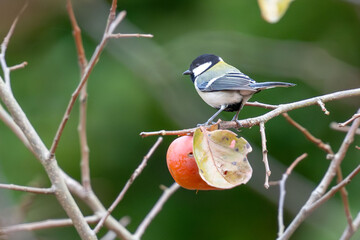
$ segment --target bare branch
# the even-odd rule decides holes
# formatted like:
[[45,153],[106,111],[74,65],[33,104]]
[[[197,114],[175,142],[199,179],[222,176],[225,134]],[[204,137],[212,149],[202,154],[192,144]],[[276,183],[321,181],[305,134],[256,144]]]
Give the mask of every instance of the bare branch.
[[11,184],[0,184],[0,188],[5,189],[20,191],[32,193],[39,194],[53,194],[55,193],[55,189],[51,187],[52,188],[40,188],[34,187],[22,186]]
[[15,65],[11,67],[9,67],[9,70],[12,71],[23,68],[28,65],[28,62],[25,61],[20,64]]
[[256,102],[246,102],[246,104],[244,105],[248,106],[252,106],[259,107],[267,109],[275,109],[279,107],[278,105],[274,105],[266,104],[255,101]]
[[360,211],[354,220],[352,226],[353,232],[350,227],[351,226],[347,226],[347,227],[343,233],[340,239],[341,240],[349,240],[353,235],[356,231],[360,229]]
[[[186,135],[192,135],[195,131],[198,128],[196,127],[194,128],[192,128],[180,130],[164,130],[149,132],[141,132],[139,135],[142,137],[146,137],[159,135],[164,136],[175,135],[179,136]],[[209,129],[211,127],[206,127],[206,129]]]
[[347,125],[357,118],[359,118],[360,116],[360,114],[354,114],[350,119],[342,123],[339,123],[339,127],[343,127]]
[[[108,231],[101,239],[102,240],[112,240],[116,239],[116,233],[112,231]],[[125,216],[123,217],[119,220],[119,224],[125,227],[129,224],[131,220],[129,216]]]
[[[89,160],[89,148],[87,140],[86,124],[87,122],[87,82],[81,90],[80,95],[80,103],[79,120],[78,129],[80,145],[81,155],[81,171],[82,183],[86,191],[91,191],[90,173]],[[73,30],[73,34],[77,51],[79,67],[80,67],[80,76],[83,76],[86,68],[88,64],[86,58],[81,35],[81,30],[77,23],[76,18],[73,11],[72,5],[70,0],[67,0],[67,9],[70,20]]]
[[321,149],[332,156],[334,155],[334,152],[332,150],[330,145],[329,144],[325,144],[322,140],[317,138],[310,133],[309,131],[294,120],[286,113],[284,113],[282,114],[289,123],[295,127],[301,132],[302,132],[307,139],[312,142],[316,145]]
[[295,160],[287,169],[286,172],[287,175],[290,175],[292,171],[297,165],[297,164],[308,156],[308,155],[309,154],[305,153],[301,155],[297,158]]
[[[348,225],[351,231],[353,231],[353,222],[351,214],[349,202],[348,197],[348,193],[345,187],[344,187],[340,189],[340,192],[344,207],[345,214],[347,219]],[[338,184],[343,181],[342,171],[341,170],[340,165],[339,168],[337,170],[337,182]]]
[[[330,101],[356,96],[360,96],[360,88],[356,88],[358,89],[346,90],[332,93],[296,102],[285,104],[279,105],[279,107],[263,115],[256,117],[243,120],[240,120],[240,124],[244,127],[249,127],[260,124],[261,121],[265,123],[271,119],[283,113],[293,110],[317,104],[317,101],[320,99],[323,103]],[[239,125],[233,121],[226,122],[224,121],[220,123],[220,129],[227,128],[235,128]]]
[[[69,176],[64,172],[62,172],[63,177],[65,180],[71,192],[78,197],[94,212],[101,216],[106,213],[106,209],[98,198],[93,191],[87,192],[82,185],[75,180]],[[114,218],[110,215],[105,222],[105,226],[110,230],[116,233],[117,237],[121,239],[132,239],[132,234]]]
[[120,12],[117,17],[113,20],[112,14],[116,11],[116,0],[114,0],[112,6],[111,11],[109,15],[107,26],[103,36],[99,44],[96,48],[85,70],[83,75],[81,76],[81,80],[76,89],[73,93],[67,107],[61,122],[58,128],[51,147],[50,152],[49,158],[52,158],[54,155],[56,150],[63,131],[69,118],[75,102],[77,99],[81,91],[85,85],[98,59],[110,36],[118,25],[124,19],[126,15],[125,11]]
[[[335,186],[331,188],[328,192],[314,202],[312,203],[308,203],[308,202],[304,205],[299,214],[303,211],[304,217],[304,218],[309,215],[316,209],[332,197],[335,193],[341,189],[351,181],[354,176],[360,172],[360,165],[350,173],[345,179]],[[291,228],[294,221],[293,221],[284,234],[281,234],[278,239],[289,239],[291,235],[288,235],[289,229],[293,230],[295,230]]]
[[346,178],[335,186],[333,187],[325,194],[311,205],[311,208],[307,210],[309,211],[313,211],[311,210],[315,209],[331,198],[335,193],[341,189],[351,181],[360,171],[360,165],[358,165]]
[[67,5],[66,5],[68,13],[73,30],[73,34],[77,51],[78,61],[81,71],[81,77],[84,73],[85,69],[87,66],[87,60],[86,58],[81,35],[81,30],[79,26],[78,25],[73,9],[72,5],[71,0],[67,0]]
[[111,7],[109,13],[110,11],[108,18],[106,28],[105,27],[105,32],[108,32],[109,30],[110,24],[113,23],[114,20],[116,16],[117,2],[117,0],[113,0],[112,3]]
[[32,148],[28,140],[22,131],[19,127],[14,121],[12,117],[6,111],[2,106],[0,103],[0,118],[14,133],[23,143],[29,150],[31,152],[36,156],[36,154]]
[[4,78],[6,85],[11,92],[10,77],[10,70],[6,62],[5,57],[6,52],[11,36],[12,36],[19,18],[25,10],[27,7],[27,1],[14,20],[10,28],[1,45],[0,59],[0,63],[4,74]]
[[151,222],[155,217],[161,210],[163,206],[168,199],[175,191],[179,189],[180,186],[179,186],[175,181],[170,188],[165,189],[162,195],[154,206],[138,227],[136,231],[133,236],[134,236],[134,239],[140,239]]
[[269,178],[271,174],[271,172],[268,161],[268,157],[267,156],[268,152],[266,144],[266,140],[265,127],[263,122],[260,123],[260,128],[262,147],[263,160],[265,167],[265,181],[264,185],[268,190],[269,186]]
[[279,182],[280,192],[278,210],[278,236],[279,238],[282,234],[283,235],[285,227],[284,224],[283,217],[283,213],[285,198],[286,193],[285,184],[287,179],[289,175],[285,173],[286,174],[283,174],[282,178]]
[[[348,132],[350,128],[349,126],[340,127],[339,124],[340,123],[333,122],[331,123],[330,124],[330,128],[334,130],[344,132]],[[360,128],[356,130],[355,133],[356,135],[360,135]]]
[[[0,228],[0,236],[16,232],[25,231],[31,231],[44,229],[55,228],[59,227],[72,226],[73,224],[72,220],[70,219],[53,219],[49,220],[41,221],[37,222],[20,224],[6,227],[2,228]],[[98,216],[88,216],[84,218],[87,223],[97,223],[100,217]]]
[[303,159],[307,157],[307,153],[305,153],[303,154],[297,158],[295,160],[288,168],[284,174],[282,175],[282,179],[278,182],[280,189],[279,203],[278,210],[278,229],[279,227],[278,233],[278,237],[280,237],[284,232],[285,226],[284,228],[283,216],[283,212],[285,199],[286,191],[285,187],[286,181],[288,177],[299,162],[303,160]]
[[[75,180],[69,176],[65,173],[61,171],[62,176],[64,179],[69,189],[72,193],[78,197],[93,210],[93,212],[99,213],[104,212],[105,214],[106,209],[92,191],[90,193],[85,190],[82,185],[81,185]],[[119,238],[130,239],[131,233],[121,225],[118,223],[119,222],[110,215],[105,222],[105,226],[109,229],[116,233]],[[8,126],[29,149],[33,153],[35,157],[37,157],[36,153],[33,151],[29,142],[19,127],[18,127],[9,115],[9,122],[6,122]],[[0,113],[4,113],[3,112],[0,107]]]
[[129,34],[116,33],[118,34],[113,34],[109,35],[109,38],[124,38],[135,37],[139,38],[140,37],[149,38],[153,38],[153,35],[151,34],[141,34],[137,33]]
[[325,115],[329,115],[330,113],[326,108],[324,103],[320,98],[317,102],[317,103],[321,108]]
[[[327,102],[350,97],[360,96],[360,87],[355,89],[340,91],[299,101],[280,105],[275,109],[267,113],[257,117],[240,120],[239,121],[242,127],[248,128],[253,126],[258,125],[262,122],[266,123],[266,122],[279,115],[296,109],[305,107],[317,104],[319,99],[323,102]],[[192,134],[197,128],[191,128],[175,131],[166,131],[164,130],[152,132],[144,132],[140,133],[140,136],[145,137],[155,135],[181,135]],[[219,129],[239,128],[239,124],[234,121],[222,121],[219,125]]]
[[116,199],[109,208],[106,213],[101,219],[97,225],[94,229],[95,234],[96,233],[100,230],[104,223],[106,219],[111,213],[123,198],[129,188],[133,182],[141,173],[144,168],[145,168],[148,161],[154,152],[160,144],[164,138],[160,137],[158,139],[143,159],[141,163],[136,169]]
[[[297,215],[285,231],[283,235],[277,239],[289,239],[290,237],[298,227],[305,219],[315,208],[312,208],[312,211],[309,210],[312,205],[317,202],[317,207],[321,202],[318,201],[321,198],[325,196],[324,194],[334,177],[338,168],[343,160],[350,145],[353,141],[356,129],[360,126],[360,120],[359,118],[354,121],[345,138],[340,148],[332,160],[324,176],[318,186],[314,190],[305,204],[301,209]],[[360,114],[360,108],[358,112]]]
[[[62,177],[56,159],[54,158],[48,159],[49,152],[45,145],[33,127],[13,95],[9,84],[11,79],[9,77],[7,85],[0,76],[0,97],[6,106],[14,121],[21,130],[27,139],[37,159],[41,162],[55,190],[55,195],[58,201],[67,214],[72,220],[77,231],[82,239],[96,239],[96,237],[86,222],[79,208],[68,190],[63,178]],[[9,35],[10,37],[17,20],[12,25]],[[2,46],[8,46],[5,39],[5,45],[3,42]],[[5,55],[1,58],[5,60]],[[2,64],[2,68],[7,67]],[[2,51],[3,55],[5,52],[3,49]]]
[[[105,31],[105,37],[107,38],[114,32],[116,27],[121,23],[126,16],[127,12],[125,11],[121,11],[116,17],[113,21],[109,21],[108,23],[110,23],[108,30],[109,31]],[[109,16],[110,18],[110,15]]]

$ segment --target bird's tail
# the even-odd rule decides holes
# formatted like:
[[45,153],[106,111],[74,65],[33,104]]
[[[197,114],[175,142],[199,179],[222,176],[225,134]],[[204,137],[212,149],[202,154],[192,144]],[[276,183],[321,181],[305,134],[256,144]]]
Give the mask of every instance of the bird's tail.
[[282,82],[262,82],[260,83],[256,83],[250,84],[250,87],[254,88],[258,90],[262,90],[277,87],[291,87],[296,85],[297,84]]

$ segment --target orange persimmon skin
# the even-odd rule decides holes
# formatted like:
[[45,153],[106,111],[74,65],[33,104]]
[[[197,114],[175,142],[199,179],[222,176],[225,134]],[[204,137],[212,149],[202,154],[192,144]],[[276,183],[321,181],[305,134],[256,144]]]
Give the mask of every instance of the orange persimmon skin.
[[167,165],[170,172],[173,178],[178,184],[184,188],[191,190],[219,190],[216,188],[208,185],[200,176],[198,167],[193,156],[193,136],[183,136],[174,140],[170,145],[167,152]]

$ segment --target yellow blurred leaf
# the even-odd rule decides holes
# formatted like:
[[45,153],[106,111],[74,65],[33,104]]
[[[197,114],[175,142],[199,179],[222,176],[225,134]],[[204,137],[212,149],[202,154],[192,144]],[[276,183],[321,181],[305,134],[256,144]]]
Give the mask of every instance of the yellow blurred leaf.
[[252,169],[247,159],[247,154],[252,151],[250,144],[243,138],[238,138],[235,133],[227,130],[222,130],[208,131],[204,128],[195,130],[193,144],[193,151],[195,159],[199,169],[199,173],[202,179],[209,185],[219,188],[228,189],[248,182],[252,175]]
[[271,23],[275,23],[279,21],[285,13],[287,10],[290,4],[293,0],[258,0],[258,2],[261,12],[262,16],[267,22]]

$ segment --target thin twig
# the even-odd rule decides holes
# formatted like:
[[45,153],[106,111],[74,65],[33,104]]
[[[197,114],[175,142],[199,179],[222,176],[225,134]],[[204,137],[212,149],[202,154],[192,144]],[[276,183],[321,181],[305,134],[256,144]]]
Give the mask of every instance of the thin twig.
[[317,103],[321,108],[325,115],[329,115],[330,113],[326,108],[324,103],[320,98],[317,102]]
[[279,227],[278,233],[278,237],[280,237],[284,232],[285,226],[284,228],[283,216],[283,212],[285,199],[286,191],[285,187],[286,181],[288,177],[299,162],[303,160],[303,159],[307,157],[307,153],[305,153],[303,154],[297,158],[295,160],[287,169],[285,173],[282,175],[282,179],[279,181],[280,193],[279,199],[278,214],[278,229]]
[[[345,215],[347,219],[348,225],[351,231],[353,231],[353,222],[350,209],[349,201],[348,197],[348,193],[345,187],[344,187],[340,189],[340,192],[343,203],[345,214]],[[339,168],[337,170],[337,182],[338,184],[343,181],[342,171],[341,170],[340,165]]]
[[25,61],[23,62],[20,64],[19,64],[9,67],[9,70],[12,71],[23,68],[28,65],[28,62]]
[[28,3],[26,2],[14,20],[10,28],[1,45],[0,60],[0,64],[1,64],[4,75],[4,79],[7,87],[8,87],[9,91],[11,91],[10,75],[10,71],[11,71],[6,62],[5,57],[6,51],[10,40],[12,35],[13,35],[15,28],[20,17],[27,7]]
[[[180,130],[162,130],[150,132],[142,132],[139,134],[141,137],[158,136],[156,135],[164,136],[175,135],[179,136],[184,135],[191,135],[196,131],[197,127],[193,128],[192,128]],[[209,128],[211,127],[207,127],[207,129]]]
[[[316,209],[332,197],[333,197],[335,193],[341,189],[351,181],[353,177],[359,173],[360,171],[360,165],[352,171],[346,178],[335,186],[331,188],[328,192],[314,202],[313,203],[304,205],[301,211],[300,212],[305,210],[304,214],[306,214],[305,217],[309,215]],[[290,225],[286,231],[284,235],[283,233],[278,239],[289,239],[290,235],[287,235],[288,231],[292,225]]]
[[[317,104],[319,98],[323,103],[327,102],[350,97],[360,96],[360,88],[355,89],[340,91],[328,94],[307,99],[291,103],[283,104],[280,105],[275,109],[267,113],[257,117],[240,120],[239,119],[239,123],[232,121],[222,121],[219,125],[219,129],[239,128],[239,126],[249,128],[255,125],[258,125],[262,122],[266,123],[266,122],[279,115],[296,109],[305,107]],[[140,133],[140,136],[144,137],[156,135],[181,135],[192,134],[197,128],[189,128],[191,129],[186,129],[174,131],[169,131],[163,130],[152,132],[144,132]]]
[[312,142],[316,145],[321,149],[332,156],[334,155],[334,153],[330,145],[329,144],[325,144],[321,139],[317,138],[310,133],[309,131],[294,120],[286,113],[282,113],[283,117],[292,125],[297,128],[300,132],[304,134],[304,135],[308,140]]
[[122,22],[125,17],[126,17],[127,13],[124,9],[123,11],[119,12],[117,16],[113,19],[114,20],[107,23],[111,23],[110,24],[108,28],[108,31],[105,31],[105,37],[108,38],[109,38],[111,34],[112,35],[115,30],[115,29],[120,23],[121,22]]
[[[65,180],[67,185],[72,193],[78,197],[95,213],[101,216],[101,215],[105,214],[107,210],[99,199],[94,193],[93,191],[87,192],[81,184],[69,176],[64,172],[62,172],[63,177]],[[114,218],[111,215],[106,219],[105,224],[106,228],[116,233],[117,237],[121,239],[132,239],[132,234]]]
[[352,227],[353,231],[351,231],[350,226],[347,226],[342,235],[340,239],[341,240],[349,240],[358,229],[359,231],[360,225],[360,211],[355,218],[353,222],[353,226]]
[[2,189],[6,189],[20,191],[32,193],[37,194],[53,194],[55,193],[55,189],[53,187],[49,188],[43,188],[33,187],[23,186],[11,184],[0,184],[0,188]]
[[108,20],[107,18],[107,23],[105,28],[105,32],[108,32],[109,30],[110,24],[113,23],[116,16],[117,2],[117,0],[113,0],[112,3],[109,13]]
[[112,6],[111,11],[109,15],[107,26],[103,36],[99,44],[96,48],[92,56],[84,73],[81,77],[81,80],[76,89],[73,93],[67,107],[61,122],[58,128],[51,147],[50,150],[49,159],[51,159],[54,155],[66,124],[69,118],[75,102],[77,99],[82,89],[86,83],[93,69],[96,64],[98,59],[110,36],[118,25],[124,19],[126,15],[125,10],[119,13],[113,21],[112,15],[116,9],[116,0],[114,0]]
[[287,175],[290,175],[292,171],[297,165],[297,164],[308,156],[308,155],[309,154],[305,153],[301,155],[297,158],[295,160],[287,169],[286,172]]
[[315,209],[321,205],[326,201],[330,199],[335,193],[341,189],[351,181],[360,171],[360,165],[358,165],[346,178],[335,186],[333,187],[325,194],[311,205],[311,208],[307,210],[310,211],[308,210],[313,211],[311,210]]
[[285,227],[284,224],[283,217],[283,213],[285,198],[286,193],[285,184],[287,179],[289,175],[285,173],[285,174],[282,175],[282,178],[279,183],[280,192],[278,210],[278,237],[280,237],[284,232]]
[[[81,161],[80,165],[81,167],[81,171],[82,183],[86,191],[91,191],[90,173],[89,160],[89,148],[87,140],[86,124],[87,120],[87,82],[81,90],[80,95],[80,103],[79,120],[78,129],[80,145],[81,155]],[[67,0],[67,9],[70,20],[73,30],[73,34],[77,51],[78,58],[78,62],[80,69],[80,76],[83,76],[88,65],[84,50],[80,27],[79,27],[72,7],[71,0]]]
[[357,118],[359,118],[360,116],[360,114],[354,114],[350,119],[342,123],[337,124],[340,126],[338,127],[343,127],[347,125]]
[[263,122],[260,123],[260,128],[262,147],[263,160],[265,167],[265,181],[264,185],[268,190],[269,186],[269,178],[271,174],[271,172],[268,161],[268,157],[267,156],[268,152],[266,144],[266,140],[265,127]]
[[275,109],[279,107],[279,105],[276,105],[266,104],[255,101],[256,102],[246,102],[245,105],[248,106],[252,106],[259,107],[267,109]]
[[153,38],[153,35],[151,34],[142,34],[136,33],[132,34],[128,34],[116,33],[118,34],[113,34],[109,35],[109,38],[122,38],[135,37],[139,38],[140,37],[149,38]]
[[0,118],[18,138],[22,141],[26,148],[28,148],[30,152],[32,152],[36,157],[36,154],[32,148],[28,140],[20,128],[14,121],[13,119],[9,114],[2,106],[0,103]]
[[[112,240],[116,239],[117,236],[116,233],[110,230],[111,231],[109,231],[100,239],[103,240]],[[119,220],[119,224],[125,227],[130,224],[131,219],[130,218],[129,216],[125,216],[123,217]]]
[[[344,132],[348,132],[350,128],[349,126],[340,127],[339,124],[340,123],[332,122],[330,124],[330,128],[334,130]],[[360,135],[360,128],[356,130],[355,133],[356,135]]]
[[[28,223],[20,224],[6,227],[0,228],[0,236],[16,232],[25,231],[32,231],[44,229],[55,228],[59,227],[72,226],[73,224],[72,220],[70,219],[50,219],[50,220]],[[94,223],[98,222],[100,217],[98,216],[88,216],[84,218],[87,223]]]
[[81,77],[84,73],[85,69],[87,66],[87,60],[85,54],[81,33],[81,30],[77,22],[73,9],[72,5],[71,0],[67,0],[67,4],[66,6],[67,10],[73,30],[73,34],[77,51],[78,61],[81,72]]
[[161,210],[163,206],[168,199],[175,191],[179,189],[180,186],[176,183],[173,183],[171,187],[164,190],[163,194],[162,195],[156,203],[151,210],[138,227],[133,236],[136,240],[140,239],[151,222],[155,217]]
[[101,219],[94,229],[95,234],[96,233],[100,230],[104,223],[106,219],[111,213],[123,198],[129,188],[134,181],[141,173],[144,168],[145,168],[148,161],[154,152],[158,147],[164,138],[160,137],[159,137],[155,143],[143,159],[142,161],[131,176],[118,196],[109,208],[106,213]]

